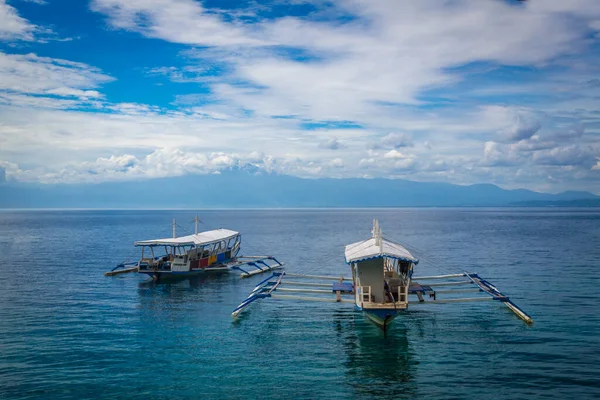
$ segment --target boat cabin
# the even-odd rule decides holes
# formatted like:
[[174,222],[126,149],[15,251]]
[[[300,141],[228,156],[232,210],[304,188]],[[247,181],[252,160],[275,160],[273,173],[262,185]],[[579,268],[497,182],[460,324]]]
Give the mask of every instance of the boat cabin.
[[409,288],[414,266],[419,262],[403,246],[386,240],[382,236],[376,221],[372,238],[345,246],[346,262],[351,265],[352,277],[355,287],[355,303],[360,308],[407,308]]
[[142,248],[142,254],[138,265],[139,273],[169,272],[174,273],[186,273],[211,269],[216,269],[234,259],[239,252],[241,240],[241,235],[237,232],[225,229],[217,229],[191,235],[171,238],[142,241],[136,242],[134,245]]

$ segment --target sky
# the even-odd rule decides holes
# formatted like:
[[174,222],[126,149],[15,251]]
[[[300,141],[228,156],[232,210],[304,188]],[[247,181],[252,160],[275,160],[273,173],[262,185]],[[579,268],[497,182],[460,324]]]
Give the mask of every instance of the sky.
[[505,188],[524,188],[541,191],[585,190],[600,194],[600,2],[596,0],[339,0],[245,1],[223,0],[0,0],[0,180],[50,184],[134,180],[190,174],[210,174],[250,163],[267,172],[310,178],[393,178],[461,184],[492,183]]

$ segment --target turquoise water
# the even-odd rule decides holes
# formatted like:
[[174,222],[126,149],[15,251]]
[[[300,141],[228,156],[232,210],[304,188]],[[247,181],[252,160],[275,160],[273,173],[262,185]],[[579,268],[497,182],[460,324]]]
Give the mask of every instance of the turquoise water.
[[536,320],[528,327],[501,304],[491,303],[413,307],[395,321],[386,338],[349,305],[318,303],[295,303],[273,300],[256,303],[235,324],[229,314],[263,276],[240,280],[236,274],[209,275],[156,286],[135,274],[104,278],[103,273],[129,256],[135,258],[132,241],[171,236],[171,218],[177,218],[181,234],[191,233],[194,211],[0,211],[0,373],[0,399],[52,399],[85,398],[118,399],[225,398],[505,398],[600,398],[600,210],[484,209],[389,209],[385,210],[323,210],[199,211],[205,229],[224,227],[242,232],[242,254],[272,253],[286,263],[287,271],[338,275],[349,271],[343,260],[343,245],[369,237],[372,218],[379,217],[384,234],[427,252],[422,255],[442,262],[446,267],[433,267],[425,261],[419,264],[416,275],[467,270],[489,279]]

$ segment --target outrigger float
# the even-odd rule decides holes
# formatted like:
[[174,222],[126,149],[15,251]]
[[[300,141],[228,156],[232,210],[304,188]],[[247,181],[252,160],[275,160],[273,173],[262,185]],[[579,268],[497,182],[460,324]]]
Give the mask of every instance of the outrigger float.
[[[475,273],[462,273],[432,276],[413,277],[413,271],[419,260],[401,245],[383,238],[379,223],[375,219],[372,238],[345,246],[346,263],[351,266],[352,277],[341,277],[294,274],[282,271],[275,272],[268,278],[260,282],[249,295],[231,314],[235,318],[256,300],[268,298],[302,301],[332,302],[353,304],[373,322],[385,332],[393,320],[411,304],[437,304],[488,301],[497,301],[505,305],[526,323],[530,324],[534,320],[489,282]],[[456,297],[465,293],[479,293],[472,297]],[[318,295],[311,297],[300,295],[301,293]],[[409,301],[409,296],[416,297],[416,301]],[[439,298],[439,295],[451,295],[446,298]]]
[[149,240],[135,242],[134,246],[141,247],[141,259],[138,261],[119,264],[105,275],[109,276],[121,273],[132,272],[149,275],[157,283],[166,278],[191,276],[208,272],[213,272],[237,270],[241,272],[240,276],[243,278],[275,270],[284,267],[274,256],[239,256],[241,241],[241,233],[226,229],[217,229],[198,233],[198,224],[199,220],[196,216],[195,223],[195,234],[177,237],[176,232],[177,221],[173,220],[173,238]]

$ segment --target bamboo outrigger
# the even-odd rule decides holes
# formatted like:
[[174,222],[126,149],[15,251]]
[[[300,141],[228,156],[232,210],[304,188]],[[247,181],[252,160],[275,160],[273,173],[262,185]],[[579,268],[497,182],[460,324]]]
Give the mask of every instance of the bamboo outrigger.
[[[378,221],[375,219],[372,238],[348,245],[345,249],[346,262],[351,266],[352,277],[341,277],[294,274],[281,271],[276,272],[259,283],[250,294],[231,314],[235,318],[254,301],[265,298],[305,301],[349,303],[354,305],[385,332],[392,321],[411,304],[435,304],[489,301],[498,301],[505,305],[526,323],[530,324],[534,320],[489,282],[475,273],[464,273],[429,276],[413,277],[413,270],[419,261],[403,246],[383,238]],[[472,297],[455,297],[464,293],[478,293]],[[416,297],[417,301],[409,301],[409,296]],[[440,295],[451,295],[447,298],[438,298]],[[286,280],[289,276],[295,280]],[[312,296],[299,295],[308,294]]]

